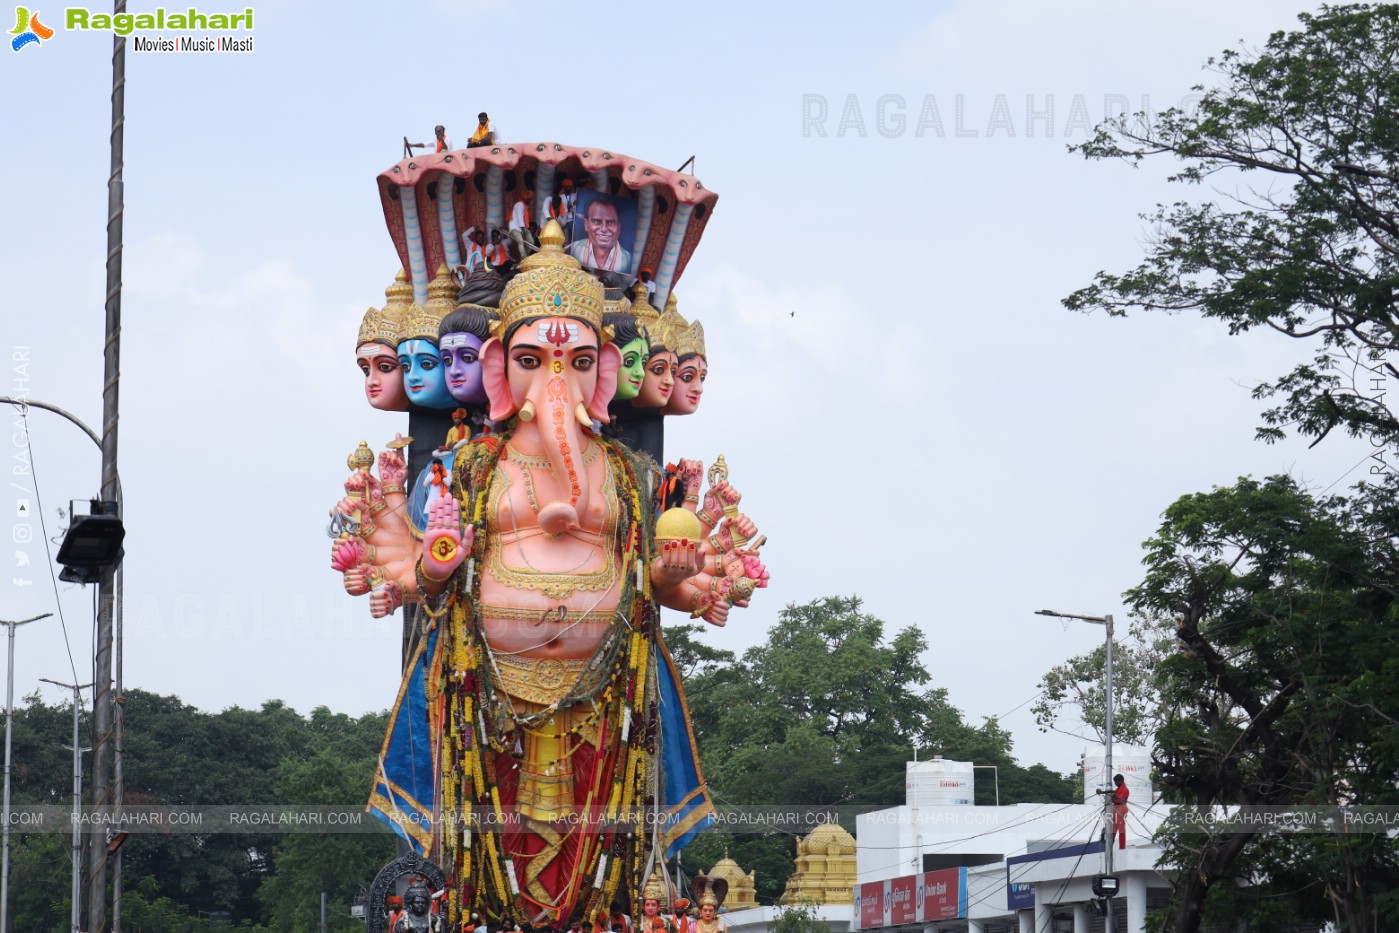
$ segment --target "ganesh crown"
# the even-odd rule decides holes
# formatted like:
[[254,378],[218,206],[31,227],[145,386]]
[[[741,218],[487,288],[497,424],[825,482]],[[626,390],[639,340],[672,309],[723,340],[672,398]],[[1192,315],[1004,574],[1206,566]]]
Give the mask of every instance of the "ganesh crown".
[[611,333],[603,333],[602,315],[604,311],[605,295],[603,285],[563,249],[564,238],[561,226],[551,218],[539,234],[540,250],[521,261],[517,273],[506,286],[499,308],[500,320],[492,323],[492,333],[499,337],[504,335],[512,325],[529,318],[555,316],[573,318],[589,324],[608,341]]

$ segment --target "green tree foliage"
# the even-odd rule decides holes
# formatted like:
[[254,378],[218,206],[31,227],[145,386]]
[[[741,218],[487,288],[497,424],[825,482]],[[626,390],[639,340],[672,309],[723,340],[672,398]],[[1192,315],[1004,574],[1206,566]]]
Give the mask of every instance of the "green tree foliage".
[[[1160,623],[1137,618],[1132,620],[1129,637],[1125,640],[1115,636],[1113,656],[1113,741],[1151,747],[1158,724],[1161,699],[1155,684],[1155,667],[1170,648],[1170,639],[1164,634]],[[1057,731],[1100,743],[1106,740],[1106,645],[1051,668],[1038,683],[1041,693],[1032,710],[1041,731]]]
[[[1127,595],[1134,609],[1176,618],[1178,647],[1162,661],[1158,683],[1166,715],[1157,735],[1156,769],[1162,784],[1195,805],[1399,804],[1399,578],[1399,499],[1390,487],[1363,488],[1355,497],[1312,498],[1284,476],[1182,497],[1167,510],[1162,526],[1147,544],[1147,579]],[[1336,921],[1339,929],[1355,932],[1399,929],[1399,861],[1393,841],[1384,835],[1259,838],[1241,831],[1216,836],[1176,831],[1165,836],[1166,860],[1179,869],[1169,921],[1181,933],[1198,930],[1208,907],[1210,921],[1252,919],[1266,902],[1287,897],[1294,916]],[[1256,883],[1245,893],[1234,888],[1240,876]]]
[[1397,377],[1399,254],[1399,76],[1399,5],[1332,6],[1300,16],[1301,30],[1274,33],[1257,52],[1226,51],[1208,63],[1220,76],[1219,87],[1195,88],[1203,95],[1196,110],[1170,110],[1149,121],[1143,114],[1109,122],[1077,150],[1089,158],[1138,162],[1149,155],[1169,154],[1184,164],[1172,180],[1234,190],[1228,200],[1181,201],[1142,216],[1155,228],[1145,262],[1125,274],[1098,273],[1093,284],[1072,294],[1064,303],[1074,310],[1102,309],[1116,316],[1134,309],[1195,312],[1221,321],[1235,334],[1263,327],[1314,343],[1313,359],[1256,388],[1255,397],[1272,400],[1258,434],[1275,440],[1290,428],[1318,439],[1336,428],[1376,441],[1376,472],[1388,472],[1383,449],[1399,443],[1399,419],[1387,399],[1386,384]]
[[815,908],[808,904],[798,904],[781,908],[769,928],[769,933],[829,933],[830,926],[819,918]]
[[[395,857],[394,838],[384,835],[303,833],[284,836],[274,852],[274,869],[259,892],[270,913],[269,929],[281,933],[311,933],[319,929],[319,900],[321,892],[328,894],[328,928],[333,931],[363,929],[363,921],[349,919],[350,904],[383,865]],[[284,757],[275,777],[280,802],[318,806],[363,804],[368,776],[372,775],[387,723],[386,715],[367,716],[357,721],[318,707],[311,716],[312,741],[309,757]]]
[[[305,718],[276,700],[255,711],[234,708],[210,715],[174,699],[133,689],[124,696],[126,804],[207,806],[303,804],[313,806],[362,806],[386,724],[386,714],[371,714],[356,719],[318,708]],[[395,853],[390,835],[236,833],[174,834],[133,832],[123,847],[123,929],[169,931],[204,929],[211,912],[230,912],[237,926],[316,931],[321,890],[332,896],[333,929],[348,928],[349,901]],[[45,706],[35,694],[15,710],[13,792],[16,803],[71,804],[72,758],[63,745],[71,742],[72,706]],[[12,834],[12,914],[16,929],[65,929],[69,916],[71,837],[63,834]],[[83,716],[84,742],[89,729]]]
[[[1154,233],[1142,264],[1123,274],[1104,273],[1064,301],[1070,309],[1187,311],[1220,320],[1234,335],[1265,328],[1311,343],[1311,358],[1254,390],[1268,404],[1258,436],[1271,441],[1291,430],[1320,440],[1336,429],[1371,443],[1370,480],[1351,497],[1312,498],[1286,478],[1254,482],[1179,499],[1148,546],[1148,577],[1129,597],[1139,612],[1172,621],[1179,644],[1160,663],[1156,685],[1163,702],[1156,766],[1163,783],[1182,799],[1202,803],[1391,803],[1398,783],[1395,616],[1399,486],[1391,467],[1399,446],[1399,417],[1388,399],[1399,342],[1399,125],[1394,116],[1399,87],[1399,5],[1326,6],[1300,17],[1300,29],[1272,34],[1260,50],[1226,52],[1209,63],[1220,77],[1194,110],[1110,122],[1078,150],[1088,158],[1138,162],[1157,153],[1174,156],[1182,166],[1172,179],[1225,192],[1220,200],[1181,201],[1146,215]],[[1395,846],[1386,836],[1218,837],[1166,832],[1167,857],[1179,870],[1167,926],[1194,932],[1204,923],[1268,925],[1274,917],[1328,919],[1343,931],[1399,929]]]
[[[920,657],[929,647],[919,629],[910,625],[886,640],[884,621],[862,610],[859,597],[831,597],[785,608],[764,644],[748,649],[739,660],[698,643],[695,625],[667,629],[667,640],[682,671],[707,779],[719,803],[740,806],[892,806],[904,803],[906,761],[938,755],[998,767],[1001,803],[1028,801],[1069,802],[1075,798],[1075,783],[1038,765],[1026,770],[1013,760],[1011,737],[993,718],[974,728],[949,700],[945,689],[934,687]],[[792,869],[795,841],[787,834],[728,837],[710,833],[685,852],[686,865],[707,869],[727,852],[747,871],[756,871],[759,897],[769,903],[779,896]],[[978,772],[977,803],[993,804],[996,791],[988,772]]]

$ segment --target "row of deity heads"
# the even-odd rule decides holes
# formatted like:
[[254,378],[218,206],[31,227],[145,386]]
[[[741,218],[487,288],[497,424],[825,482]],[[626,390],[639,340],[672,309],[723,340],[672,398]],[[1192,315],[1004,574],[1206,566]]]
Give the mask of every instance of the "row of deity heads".
[[623,359],[612,402],[674,415],[690,415],[698,408],[708,371],[703,325],[681,318],[672,293],[663,312],[648,304],[646,284],[637,282],[629,299],[621,289],[609,289],[563,250],[562,229],[551,220],[540,235],[540,250],[523,260],[499,300],[499,308],[459,300],[459,286],[444,264],[428,287],[428,299],[422,306],[413,301],[413,288],[402,269],[385,292],[386,304],[365,312],[356,341],[356,360],[365,378],[365,394],[372,408],[404,412],[411,406],[449,411],[461,405],[484,406],[488,400],[481,358],[482,346],[493,336],[504,338],[520,321],[557,316],[587,323],[604,342],[613,341]]

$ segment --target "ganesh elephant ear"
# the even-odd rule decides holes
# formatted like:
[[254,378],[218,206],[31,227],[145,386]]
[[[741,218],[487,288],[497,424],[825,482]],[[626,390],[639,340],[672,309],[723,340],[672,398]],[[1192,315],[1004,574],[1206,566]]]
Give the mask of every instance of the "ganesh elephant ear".
[[616,390],[621,361],[621,353],[614,343],[608,342],[603,344],[599,351],[597,379],[596,387],[592,397],[587,406],[588,413],[600,422],[607,423],[609,419],[607,408]]
[[506,374],[506,357],[504,345],[499,339],[492,337],[481,346],[480,355],[484,388],[489,402],[489,416],[494,421],[502,421],[515,414],[516,408]]

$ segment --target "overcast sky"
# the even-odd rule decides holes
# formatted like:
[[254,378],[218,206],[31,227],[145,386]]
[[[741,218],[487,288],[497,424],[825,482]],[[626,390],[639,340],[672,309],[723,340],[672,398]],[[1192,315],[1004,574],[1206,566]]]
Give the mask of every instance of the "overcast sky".
[[[1289,472],[1320,490],[1362,479],[1367,449],[1351,442],[1256,444],[1250,386],[1281,373],[1310,348],[1262,333],[1239,338],[1191,317],[1112,319],[1068,313],[1059,301],[1101,269],[1124,270],[1139,257],[1148,232],[1137,215],[1161,200],[1211,195],[1164,184],[1171,163],[1093,164],[1065,151],[1109,111],[1187,105],[1207,56],[1295,24],[1296,7],[1272,2],[1142,4],[1002,2],[807,4],[789,13],[749,3],[532,7],[440,2],[328,7],[304,2],[256,5],[251,54],[127,54],[125,216],[120,465],[127,503],[125,683],[212,710],[280,698],[304,713],[321,704],[352,715],[389,706],[397,684],[399,619],[374,621],[329,568],[324,516],[340,493],[345,457],[362,438],[380,448],[407,420],[368,408],[353,355],[357,324],[398,270],[374,180],[400,158],[403,136],[429,141],[438,122],[463,146],[479,109],[489,110],[505,140],[592,145],[675,168],[694,154],[696,175],[721,198],[677,291],[681,313],[706,325],[712,372],[699,416],[668,421],[667,457],[727,458],[746,511],[768,536],[773,585],[707,640],[736,653],[762,640],[784,604],[855,593],[893,629],[917,625],[928,638],[927,668],[972,722],[1000,714],[1022,761],[1073,770],[1084,741],[1036,731],[1027,704],[1046,669],[1101,642],[1101,628],[1035,617],[1033,609],[1125,616],[1120,594],[1141,579],[1141,546],[1174,498],[1248,475]],[[27,392],[100,428],[111,37],[59,30],[54,39],[5,55],[0,70],[9,96],[0,160],[7,183],[0,233],[6,372],[0,394]],[[18,416],[6,407],[6,569],[0,618],[63,613],[18,630],[14,692],[64,699],[38,678],[91,680],[92,592],[49,581],[43,536],[59,537],[58,509],[97,490],[98,449],[55,415],[30,411],[33,477],[11,475],[28,455]],[[11,518],[33,481],[40,501],[27,523]]]

